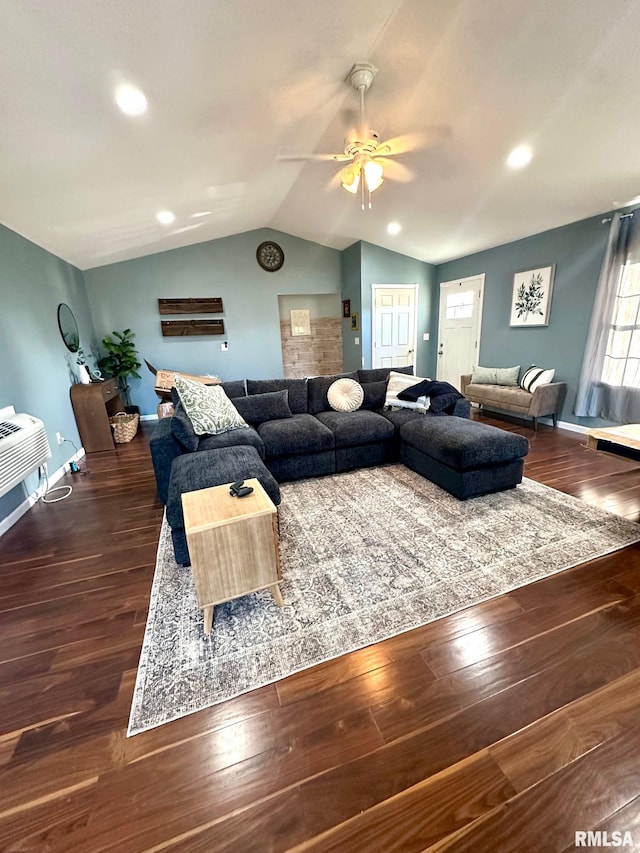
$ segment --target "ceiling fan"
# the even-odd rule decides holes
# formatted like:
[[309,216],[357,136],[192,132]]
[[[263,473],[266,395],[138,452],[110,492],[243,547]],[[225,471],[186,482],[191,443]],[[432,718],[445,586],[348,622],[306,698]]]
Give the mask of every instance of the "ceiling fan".
[[413,180],[415,174],[400,162],[386,159],[424,146],[426,139],[423,133],[411,133],[381,142],[376,131],[368,127],[365,118],[365,93],[370,87],[378,70],[375,66],[367,62],[358,62],[351,69],[346,80],[359,94],[360,101],[359,120],[352,139],[346,139],[346,145],[343,153],[318,153],[302,155],[279,155],[278,159],[286,161],[307,160],[342,162],[348,163],[336,175],[343,188],[354,195],[360,190],[362,209],[371,208],[371,193],[381,186],[385,178],[402,182]]

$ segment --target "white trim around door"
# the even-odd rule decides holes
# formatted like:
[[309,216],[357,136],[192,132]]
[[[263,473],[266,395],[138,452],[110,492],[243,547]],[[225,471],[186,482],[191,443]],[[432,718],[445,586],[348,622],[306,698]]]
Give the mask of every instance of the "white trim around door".
[[372,284],[371,315],[371,367],[395,367],[415,365],[417,356],[418,296],[418,283],[412,284]]
[[439,295],[437,365],[437,379],[448,382],[459,389],[461,375],[472,372],[478,361],[480,345],[485,274],[476,275],[439,283]]

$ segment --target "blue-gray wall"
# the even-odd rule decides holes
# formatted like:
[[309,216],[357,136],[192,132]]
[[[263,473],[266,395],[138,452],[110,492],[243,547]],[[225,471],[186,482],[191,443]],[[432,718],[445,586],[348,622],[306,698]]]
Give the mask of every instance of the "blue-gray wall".
[[[598,419],[577,418],[573,412],[587,334],[600,270],[608,236],[608,226],[603,223],[600,215],[440,265],[436,269],[438,283],[483,273],[486,277],[485,284],[479,363],[484,366],[513,366],[518,364],[525,368],[533,364],[555,368],[557,381],[567,381],[569,393],[560,419],[588,426],[609,423]],[[512,328],[509,324],[514,272],[556,264],[549,324],[547,327]]]
[[[80,441],[70,401],[69,389],[75,380],[77,365],[61,339],[57,322],[58,303],[66,302],[76,317],[83,349],[89,353],[94,343],[94,332],[82,272],[0,224],[0,293],[2,297],[2,310],[0,314],[0,361],[3,367],[0,373],[0,407],[14,405],[16,412],[26,412],[43,420],[52,452],[48,465],[49,471],[54,472],[74,455],[73,447],[69,443],[58,446],[55,437],[57,431],[80,447]],[[0,499],[0,521],[7,517],[38,485],[38,475],[34,474]]]
[[[357,313],[361,319],[361,243],[357,242],[343,251],[341,255],[341,273],[342,299],[349,299],[351,313]],[[343,318],[342,326],[343,344],[343,366],[345,371],[354,371],[363,366],[362,359],[363,352],[361,331],[356,332],[351,330],[350,318]],[[359,338],[359,344],[354,342]]]
[[[363,241],[361,245],[361,332],[362,352],[366,367],[371,367],[372,343],[372,284],[418,284],[418,313],[417,350],[415,362],[416,374],[420,376],[428,376],[435,375],[435,336],[432,332],[433,318],[435,270],[434,266]],[[423,342],[423,332],[428,332],[432,335],[429,342]],[[437,324],[437,302],[435,308]]]
[[[341,264],[339,251],[269,229],[262,229],[85,271],[89,301],[97,334],[101,338],[115,330],[133,329],[139,356],[160,369],[173,369],[191,373],[220,375],[224,380],[282,377],[282,361],[278,296],[282,294],[341,294]],[[161,318],[156,299],[172,297],[222,297],[224,313],[216,316],[224,320],[225,336],[162,337],[160,323]],[[140,406],[142,414],[155,414],[158,400],[153,390],[153,378],[143,364],[140,380],[131,380],[132,402]],[[256,247],[266,239],[276,240],[285,252],[285,265],[276,273],[264,272],[256,263]],[[228,340],[229,350],[221,353],[220,342]]]

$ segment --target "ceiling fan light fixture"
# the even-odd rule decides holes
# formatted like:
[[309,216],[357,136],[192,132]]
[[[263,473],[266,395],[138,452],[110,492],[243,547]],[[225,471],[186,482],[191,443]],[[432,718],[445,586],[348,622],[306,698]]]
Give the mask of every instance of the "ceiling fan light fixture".
[[367,160],[363,167],[364,176],[369,192],[372,192],[379,188],[383,182],[383,165],[379,161]]
[[349,164],[340,171],[340,178],[344,189],[353,194],[357,193],[360,181],[360,169],[354,164]]

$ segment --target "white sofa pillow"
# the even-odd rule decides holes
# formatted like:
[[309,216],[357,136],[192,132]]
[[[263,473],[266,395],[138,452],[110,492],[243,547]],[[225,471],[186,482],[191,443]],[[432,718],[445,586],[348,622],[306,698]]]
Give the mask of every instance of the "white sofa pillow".
[[524,373],[520,382],[520,387],[532,393],[541,385],[551,383],[555,374],[555,369],[546,369],[540,368],[534,365],[528,368]]
[[330,406],[334,411],[343,412],[353,412],[360,408],[363,402],[364,396],[364,392],[362,386],[356,381],[350,378],[343,377],[333,382],[330,386],[327,393],[327,399]]

